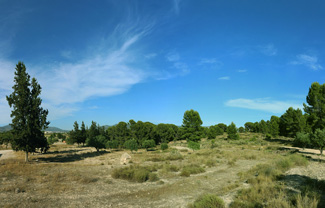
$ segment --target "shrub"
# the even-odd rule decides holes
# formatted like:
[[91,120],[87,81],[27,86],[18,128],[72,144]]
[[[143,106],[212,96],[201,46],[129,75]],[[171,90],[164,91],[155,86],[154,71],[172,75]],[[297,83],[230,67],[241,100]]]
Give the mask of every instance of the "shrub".
[[105,136],[101,135],[97,135],[99,136],[93,136],[86,139],[86,141],[87,145],[91,147],[95,147],[98,153],[99,151],[99,149],[105,148],[106,140]]
[[272,138],[271,134],[266,134],[265,138],[266,140],[270,140]]
[[124,147],[127,149],[131,150],[131,152],[139,150],[138,149],[138,145],[135,139],[130,139],[132,140],[128,140],[124,143]]
[[197,199],[195,201],[192,205],[188,206],[191,208],[224,208],[225,206],[224,201],[222,199],[215,195],[211,194],[206,194],[201,196]]
[[145,140],[142,145],[144,149],[145,148],[148,152],[148,150],[155,147],[156,145],[155,141],[151,139],[152,140]]
[[149,179],[148,179],[150,182],[154,182],[159,180],[159,178],[157,174],[155,173],[149,173]]
[[147,181],[155,181],[159,180],[157,174],[151,172],[153,171],[156,171],[158,169],[148,167],[136,166],[131,166],[127,167],[119,168],[113,170],[112,175],[113,178],[118,179],[122,179],[134,182],[139,182],[139,183]]
[[232,122],[228,127],[227,129],[228,139],[236,140],[239,139],[239,135],[237,131],[236,125]]
[[168,144],[166,143],[161,143],[160,147],[161,145],[161,150],[165,150],[168,149]]
[[205,172],[204,168],[203,168],[196,164],[189,164],[191,165],[187,165],[183,167],[181,172],[180,175],[183,176],[188,176],[192,174],[197,174]]
[[49,145],[55,144],[54,143],[59,141],[58,138],[54,137],[52,137],[52,136],[48,138],[47,141]]
[[166,160],[171,160],[169,161],[178,160],[182,160],[185,158],[177,151],[172,151],[166,158]]
[[200,143],[192,141],[188,141],[188,147],[193,150],[199,150],[200,148]]
[[106,147],[106,148],[111,149],[117,149],[119,146],[119,142],[116,140],[109,140],[108,142],[107,140]]

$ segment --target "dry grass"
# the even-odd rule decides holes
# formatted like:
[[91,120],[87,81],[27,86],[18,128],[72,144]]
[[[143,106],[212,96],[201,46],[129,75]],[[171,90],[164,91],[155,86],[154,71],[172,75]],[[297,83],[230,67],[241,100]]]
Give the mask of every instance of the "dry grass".
[[[194,202],[199,195],[204,195],[208,193],[215,193],[220,196],[232,193],[236,196],[236,191],[240,190],[233,207],[245,207],[251,201],[256,201],[256,205],[279,207],[288,207],[292,206],[291,200],[303,208],[307,204],[317,204],[318,197],[303,193],[287,200],[288,195],[286,187],[278,181],[284,171],[299,165],[306,165],[306,160],[294,154],[278,150],[279,144],[261,141],[261,136],[257,135],[252,140],[253,134],[244,134],[239,141],[224,141],[225,135],[215,140],[215,147],[211,149],[211,141],[203,140],[202,149],[193,152],[181,148],[177,150],[178,146],[187,147],[186,142],[177,142],[169,144],[170,148],[164,151],[140,151],[131,155],[133,163],[126,166],[120,165],[119,161],[123,151],[104,152],[96,153],[95,149],[87,147],[80,147],[59,144],[52,147],[47,155],[30,155],[31,163],[24,163],[24,153],[18,153],[18,159],[0,161],[0,198],[0,207],[66,207],[68,202],[70,207],[103,207],[107,206],[116,207],[183,207],[190,202]],[[254,188],[242,189],[244,180]],[[123,178],[127,180],[120,180],[115,178]],[[237,175],[238,171],[243,173]]]

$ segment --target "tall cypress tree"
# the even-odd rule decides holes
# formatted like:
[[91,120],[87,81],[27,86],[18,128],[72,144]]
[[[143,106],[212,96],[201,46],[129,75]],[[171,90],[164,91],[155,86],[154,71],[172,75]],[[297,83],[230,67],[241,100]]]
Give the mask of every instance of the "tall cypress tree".
[[12,123],[11,124],[13,137],[11,143],[13,150],[18,151],[20,150],[25,151],[25,161],[28,162],[28,152],[35,152],[35,148],[40,148],[44,150],[48,150],[48,144],[45,136],[43,130],[47,128],[49,124],[47,120],[48,110],[44,110],[41,106],[42,101],[40,97],[41,91],[41,87],[34,77],[30,82],[30,77],[26,71],[26,68],[23,62],[19,62],[16,66],[16,70],[14,79],[15,85],[12,87],[14,91],[8,96],[6,96],[9,105],[12,109],[11,115],[12,119]]

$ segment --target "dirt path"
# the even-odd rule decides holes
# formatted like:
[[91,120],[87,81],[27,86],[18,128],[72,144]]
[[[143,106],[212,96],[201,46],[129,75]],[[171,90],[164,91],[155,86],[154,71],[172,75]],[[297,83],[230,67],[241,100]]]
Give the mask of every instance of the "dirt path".
[[13,150],[0,150],[0,160],[8,159],[11,158],[15,158],[15,155]]

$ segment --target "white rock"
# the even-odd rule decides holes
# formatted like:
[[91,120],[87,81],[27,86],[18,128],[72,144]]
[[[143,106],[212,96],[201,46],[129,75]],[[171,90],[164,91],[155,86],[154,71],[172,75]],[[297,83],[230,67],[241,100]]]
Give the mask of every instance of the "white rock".
[[124,153],[121,157],[120,162],[120,164],[125,165],[129,163],[131,159],[131,157],[128,153]]

